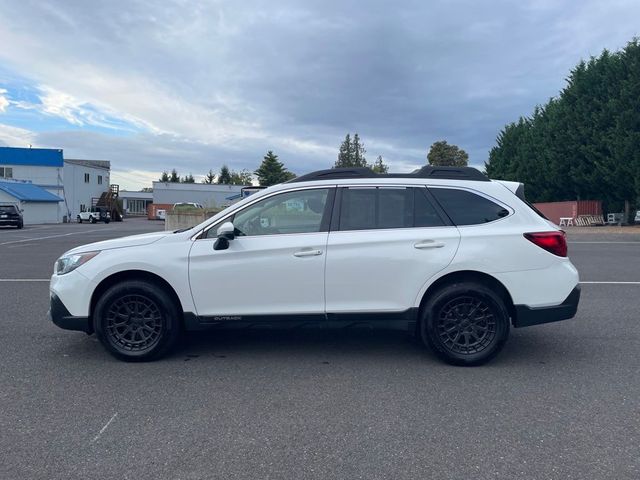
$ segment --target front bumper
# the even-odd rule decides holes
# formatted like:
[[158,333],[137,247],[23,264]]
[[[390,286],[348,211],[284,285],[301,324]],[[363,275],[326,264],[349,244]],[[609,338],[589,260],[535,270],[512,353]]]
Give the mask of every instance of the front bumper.
[[68,330],[82,331],[89,334],[93,332],[88,317],[72,316],[57,295],[52,292],[50,296],[50,308],[48,314],[51,321],[60,328]]
[[553,322],[573,318],[576,314],[579,302],[581,290],[578,284],[571,292],[567,298],[559,305],[533,308],[525,305],[515,305],[515,317],[512,324],[517,328]]

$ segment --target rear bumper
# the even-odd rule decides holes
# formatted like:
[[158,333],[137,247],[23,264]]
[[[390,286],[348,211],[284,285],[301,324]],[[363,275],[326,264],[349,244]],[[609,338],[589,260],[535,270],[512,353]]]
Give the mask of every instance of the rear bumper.
[[78,331],[82,331],[89,334],[92,333],[89,322],[89,318],[87,317],[72,316],[57,295],[52,292],[50,296],[50,308],[48,314],[51,321],[57,326],[63,329]]
[[525,305],[515,305],[515,310],[516,314],[512,324],[517,328],[553,322],[573,318],[576,314],[579,302],[581,290],[578,284],[571,292],[567,298],[559,305],[533,308]]

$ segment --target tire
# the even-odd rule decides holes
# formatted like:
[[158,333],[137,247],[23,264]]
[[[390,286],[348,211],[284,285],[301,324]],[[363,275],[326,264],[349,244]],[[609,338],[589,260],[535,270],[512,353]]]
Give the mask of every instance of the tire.
[[181,317],[177,305],[163,289],[151,283],[141,281],[132,280],[119,283],[108,289],[99,299],[94,310],[94,329],[98,339],[113,356],[123,361],[148,361],[157,359],[169,353],[176,344],[181,334]]
[[109,224],[110,222],[111,221],[107,219],[105,220],[104,221],[105,224]]
[[95,224],[96,222],[95,218],[92,216],[90,216],[89,219],[90,223]]
[[21,222],[16,225],[17,229],[22,229],[23,227],[23,223]]
[[452,365],[471,366],[480,365],[490,360],[498,354],[504,346],[509,335],[510,317],[504,300],[499,294],[483,285],[471,282],[461,282],[445,286],[434,293],[427,301],[421,311],[420,331],[423,342],[432,349],[439,358]]
[[77,219],[78,223],[82,223],[82,219],[78,214]]

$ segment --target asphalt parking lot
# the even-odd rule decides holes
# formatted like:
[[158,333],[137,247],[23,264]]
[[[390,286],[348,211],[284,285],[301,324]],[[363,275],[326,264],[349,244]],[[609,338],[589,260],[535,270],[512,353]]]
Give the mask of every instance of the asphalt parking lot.
[[69,248],[93,241],[162,229],[161,223],[130,219],[124,223],[34,226],[22,230],[0,229],[0,479],[44,478],[221,479],[433,478],[640,479],[640,234],[570,233],[569,253],[585,281],[578,316],[572,320],[513,331],[505,351],[488,366],[458,369],[441,363],[406,334],[375,331],[221,332],[189,336],[177,354],[155,363],[128,364],[113,360],[92,336],[58,329],[47,321],[48,279],[55,259]]

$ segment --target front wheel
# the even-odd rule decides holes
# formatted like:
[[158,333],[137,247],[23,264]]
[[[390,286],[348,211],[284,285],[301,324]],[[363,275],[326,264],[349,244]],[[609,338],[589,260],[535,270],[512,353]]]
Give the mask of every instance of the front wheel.
[[92,216],[89,217],[90,223],[94,224],[96,223],[96,219]]
[[422,308],[420,325],[422,340],[443,360],[450,364],[468,366],[479,365],[488,361],[500,352],[508,338],[510,317],[504,301],[501,296],[492,290],[480,284],[471,282],[464,282],[448,285],[435,292]]
[[78,215],[77,217],[77,221],[78,223],[82,223],[82,219],[81,216]]
[[164,290],[153,284],[142,281],[132,280],[118,283],[106,291],[98,301],[94,310],[94,328],[98,338],[106,349],[117,358],[126,361],[144,361],[157,359],[166,354],[174,347],[180,336],[180,314],[178,308]]

